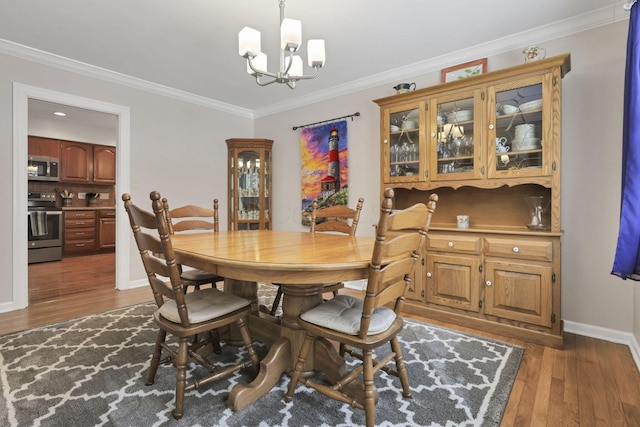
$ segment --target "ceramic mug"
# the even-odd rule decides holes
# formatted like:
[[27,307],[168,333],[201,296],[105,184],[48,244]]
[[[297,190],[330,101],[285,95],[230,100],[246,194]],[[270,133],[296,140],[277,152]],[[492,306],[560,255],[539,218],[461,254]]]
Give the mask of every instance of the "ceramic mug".
[[468,229],[469,227],[469,216],[467,215],[457,215],[457,227],[463,229]]
[[530,62],[535,61],[546,58],[546,49],[538,46],[530,46],[526,48],[521,52],[525,55],[525,62]]

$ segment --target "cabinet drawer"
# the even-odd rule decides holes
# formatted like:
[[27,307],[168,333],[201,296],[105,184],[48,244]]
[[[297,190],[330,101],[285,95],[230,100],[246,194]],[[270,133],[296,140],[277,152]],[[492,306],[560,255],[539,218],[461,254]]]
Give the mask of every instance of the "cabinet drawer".
[[102,218],[115,218],[116,214],[115,210],[100,210],[99,213],[99,217]]
[[66,221],[65,219],[65,231],[66,229],[75,228],[95,228],[95,219],[77,219],[71,220],[67,219]]
[[65,211],[65,219],[95,219],[96,217],[96,211],[94,210],[84,210],[82,211]]
[[95,239],[86,239],[84,240],[65,241],[64,246],[64,252],[76,252],[91,251],[95,251],[96,243]]
[[553,243],[549,240],[536,240],[514,239],[487,237],[485,240],[485,252],[487,256],[494,256],[534,260],[549,261],[553,261]]
[[460,235],[435,235],[429,234],[428,237],[427,249],[430,251],[458,252],[473,253],[479,253],[481,250],[481,244],[482,240],[480,237]]
[[94,239],[96,236],[96,231],[95,227],[91,228],[73,228],[65,229],[65,240],[67,241],[71,240]]

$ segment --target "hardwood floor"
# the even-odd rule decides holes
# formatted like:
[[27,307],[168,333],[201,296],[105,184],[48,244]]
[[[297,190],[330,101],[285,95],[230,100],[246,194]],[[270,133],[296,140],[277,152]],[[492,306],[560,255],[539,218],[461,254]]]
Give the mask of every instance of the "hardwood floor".
[[[501,425],[506,427],[515,426],[597,426],[640,427],[640,375],[628,347],[623,345],[566,333],[564,350],[560,350],[527,343],[509,338],[415,316],[410,316],[416,319],[516,344],[526,348]],[[47,273],[30,268],[30,280],[39,281],[45,300],[34,294],[41,293],[30,285],[30,295],[35,301],[26,309],[0,314],[0,335],[151,300],[151,291],[146,287],[123,291],[115,290],[113,258],[102,256],[65,259],[60,265],[60,269]],[[341,292],[358,294],[359,292],[345,289]],[[66,287],[74,291],[68,294]]]
[[29,308],[6,313],[0,313],[0,335],[79,317],[152,300],[152,294],[147,286],[130,290],[121,291],[115,290],[115,253],[90,256],[66,258],[59,262],[42,263],[29,265]]

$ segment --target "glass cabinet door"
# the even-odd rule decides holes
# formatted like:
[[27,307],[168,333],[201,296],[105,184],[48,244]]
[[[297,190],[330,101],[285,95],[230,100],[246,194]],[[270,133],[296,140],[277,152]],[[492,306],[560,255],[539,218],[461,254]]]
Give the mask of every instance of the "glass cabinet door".
[[510,85],[497,86],[489,88],[489,141],[495,141],[495,146],[491,145],[488,154],[489,177],[505,177],[538,176],[549,175],[551,171],[549,165],[550,152],[546,147],[550,147],[551,139],[550,131],[551,119],[548,115],[551,108],[545,104],[549,101],[543,96],[545,92],[543,77],[538,76],[527,79],[523,79],[514,87],[513,81]]
[[481,178],[483,172],[481,162],[481,129],[477,123],[482,123],[482,102],[481,91],[475,90],[435,98],[430,101],[430,116],[431,130],[430,135],[431,181],[473,179]]
[[238,176],[238,204],[236,214],[238,217],[238,229],[258,229],[258,222],[261,210],[260,201],[260,195],[261,191],[259,178],[261,165],[259,153],[252,151],[238,152],[237,164]]
[[411,182],[424,180],[425,174],[424,155],[421,134],[421,122],[420,107],[423,103],[397,107],[389,110],[385,118],[383,136],[383,165],[385,182]]
[[[241,230],[247,230],[270,229],[271,205],[270,201],[271,187],[271,140],[228,140],[229,153],[229,215],[228,222],[230,231]],[[259,142],[266,141],[263,145]]]

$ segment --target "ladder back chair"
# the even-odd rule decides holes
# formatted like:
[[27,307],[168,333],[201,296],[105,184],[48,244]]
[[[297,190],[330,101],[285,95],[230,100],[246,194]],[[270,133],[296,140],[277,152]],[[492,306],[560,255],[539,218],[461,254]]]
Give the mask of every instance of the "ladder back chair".
[[[322,209],[318,209],[318,204],[317,199],[313,201],[312,206],[310,229],[310,233],[321,232],[333,232],[345,234],[353,236],[356,232],[360,215],[364,202],[364,198],[360,197],[354,210],[344,205],[335,205]],[[323,288],[323,293],[331,293],[335,296],[338,295],[338,291],[344,287],[344,282],[325,284]],[[271,316],[275,316],[282,298],[282,289],[280,285],[275,284],[278,288],[270,312]]]
[[[284,401],[288,402],[292,400],[297,383],[301,382],[328,397],[364,410],[367,427],[373,427],[375,423],[375,405],[378,395],[374,385],[374,374],[380,370],[400,378],[403,397],[410,398],[411,394],[408,378],[397,334],[403,329],[403,320],[400,314],[404,300],[404,294],[410,285],[415,267],[420,261],[426,243],[428,229],[438,196],[433,193],[427,205],[420,203],[401,211],[391,214],[393,190],[386,188],[376,233],[376,238],[369,269],[367,289],[363,299],[343,295],[339,295],[301,314],[298,322],[305,331],[305,336]],[[348,353],[361,361],[355,368],[330,386],[301,375],[315,338],[330,340],[348,348]],[[392,352],[382,360],[374,359],[373,350],[389,342]],[[395,370],[386,365],[395,359]],[[361,375],[364,382],[358,382]]]
[[[204,231],[211,230],[215,232],[219,231],[218,199],[213,199],[213,209],[206,208],[194,205],[188,205],[172,209],[171,210],[167,199],[163,197],[162,202],[165,211],[166,219],[170,234],[192,231]],[[203,285],[210,284],[215,287],[217,283],[223,281],[223,277],[193,268],[184,269],[180,265],[182,281],[186,284],[185,293],[191,285],[197,290]]]
[[[184,415],[184,393],[216,380],[228,377],[238,370],[250,367],[257,371],[259,361],[251,340],[247,325],[247,317],[251,310],[250,302],[246,299],[211,288],[196,291],[185,294],[184,287],[171,241],[171,236],[159,192],[152,192],[150,196],[152,203],[153,213],[141,209],[132,203],[130,195],[125,193],[122,197],[138,249],[158,308],[153,315],[153,320],[159,329],[145,385],[153,385],[163,351],[176,368],[175,407],[173,411],[174,418],[179,419]],[[232,324],[237,325],[249,359],[232,365],[216,364],[207,357],[211,344],[212,332]],[[206,376],[187,382],[187,365],[195,361],[210,372]],[[177,346],[173,340],[166,342],[167,334],[173,335],[177,341]]]

